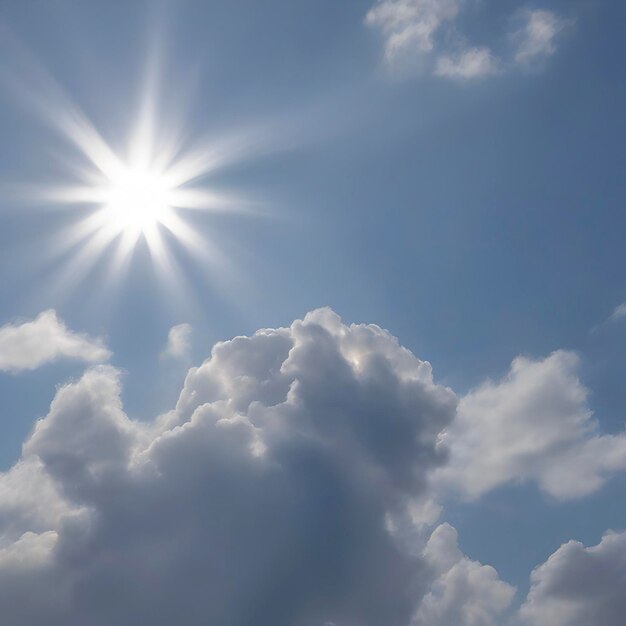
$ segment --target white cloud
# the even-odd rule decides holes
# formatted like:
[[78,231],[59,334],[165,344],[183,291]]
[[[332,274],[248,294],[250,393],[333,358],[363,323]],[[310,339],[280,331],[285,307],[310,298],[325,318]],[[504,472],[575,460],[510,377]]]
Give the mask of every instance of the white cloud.
[[436,65],[435,74],[445,77],[464,80],[474,80],[481,79],[494,74],[498,72],[498,63],[489,49],[482,47],[478,48],[470,48],[463,51],[455,56],[446,55],[439,58]]
[[[119,373],[108,365],[90,368],[80,380],[59,389],[46,417],[39,421],[23,447],[22,463],[0,478],[0,604],[14,626],[79,626],[88,614],[90,626],[195,624],[299,626],[322,623],[408,626],[421,598],[428,592],[433,566],[426,557],[403,549],[385,527],[386,515],[426,493],[426,476],[445,459],[436,448],[437,435],[453,418],[457,399],[450,390],[434,384],[430,365],[416,358],[385,331],[374,325],[344,325],[332,311],[322,308],[287,328],[266,329],[216,345],[206,363],[190,370],[175,410],[151,423],[130,421],[121,407]],[[40,498],[57,502],[49,516],[32,497],[15,495],[29,490],[34,473],[50,483]]]
[[507,376],[499,382],[488,381],[461,398],[457,418],[442,436],[442,443],[449,447],[451,455],[450,463],[437,472],[440,483],[455,488],[468,497],[475,498],[506,483],[534,480],[543,491],[557,498],[564,499],[584,496],[600,488],[614,472],[626,469],[626,434],[622,432],[616,435],[602,434],[587,402],[588,392],[577,377],[578,357],[572,352],[558,351],[544,359],[536,361],[521,357],[515,359]]
[[[516,359],[504,380],[484,383],[461,399],[433,381],[431,368],[376,325],[346,325],[329,309],[319,309],[287,328],[267,329],[215,345],[209,359],[189,372],[175,409],[151,422],[131,421],[123,411],[119,373],[113,366],[93,366],[77,381],[59,388],[46,416],[37,422],[16,465],[0,476],[0,604],[15,626],[80,626],[88,613],[91,626],[196,624],[298,626],[328,623],[367,626],[494,626],[506,619],[515,591],[493,568],[465,556],[458,547],[456,530],[444,523],[434,530],[424,546],[426,528],[434,523],[442,511],[432,498],[430,477],[473,498],[510,481],[533,480],[557,498],[576,497],[597,489],[613,471],[626,468],[624,435],[601,435],[587,404],[587,391],[577,377],[578,358],[571,352],[559,351],[542,360]],[[616,626],[621,623],[626,543],[623,535],[608,534],[594,549],[570,541],[532,574],[532,588],[517,617],[526,626]]]
[[0,371],[16,372],[22,370],[31,370],[62,358],[74,359],[94,363],[108,360],[111,355],[101,338],[93,338],[85,334],[70,331],[57,316],[54,310],[47,310],[38,315],[34,320],[18,324],[6,324],[0,328]]
[[424,550],[424,557],[435,573],[434,581],[422,601],[411,626],[496,626],[498,618],[510,607],[516,588],[500,580],[495,569],[470,559],[461,552],[458,546],[456,530],[448,524],[443,524],[434,530]]
[[553,54],[556,50],[555,40],[566,25],[566,21],[550,11],[544,10],[530,10],[522,13],[523,26],[512,35],[517,44],[514,60],[517,64],[528,66]]
[[70,507],[61,496],[54,482],[46,472],[44,466],[37,457],[29,456],[15,464],[9,471],[0,474],[0,549],[19,539],[26,532],[41,533],[58,526],[61,520],[79,512],[80,508]]
[[366,16],[366,23],[370,26],[379,29],[385,37],[385,58],[390,64],[418,61],[428,57],[435,47],[435,37],[443,24],[455,19],[463,2],[459,0],[379,0],[369,11]]
[[589,547],[573,540],[563,545],[543,564],[532,572],[531,587],[528,596],[519,613],[521,624],[532,626],[623,626],[626,610],[626,533],[608,532],[597,546]]
[[490,49],[484,46],[467,45],[464,38],[458,35],[461,11],[469,4],[466,0],[378,0],[366,14],[365,23],[370,27],[379,31],[384,41],[384,57],[388,67],[396,71],[408,73],[430,73],[445,78],[457,80],[474,80],[495,75],[506,69],[522,66],[528,67],[553,54],[556,49],[556,39],[568,22],[548,10],[527,10],[517,14],[523,25],[509,35],[515,44],[513,56],[504,53],[502,60]]
[[162,358],[172,358],[185,360],[189,358],[191,347],[190,341],[191,339],[192,328],[187,322],[173,326],[169,331],[167,344],[161,354]]

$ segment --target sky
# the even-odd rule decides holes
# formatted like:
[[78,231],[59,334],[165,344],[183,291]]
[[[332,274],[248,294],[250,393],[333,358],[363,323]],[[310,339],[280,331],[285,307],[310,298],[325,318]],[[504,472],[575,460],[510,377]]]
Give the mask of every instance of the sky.
[[29,0],[0,6],[0,606],[15,625],[220,624],[227,626],[621,626],[626,608],[626,433],[624,429],[626,317],[624,184],[626,6],[610,0],[279,0],[179,1]]

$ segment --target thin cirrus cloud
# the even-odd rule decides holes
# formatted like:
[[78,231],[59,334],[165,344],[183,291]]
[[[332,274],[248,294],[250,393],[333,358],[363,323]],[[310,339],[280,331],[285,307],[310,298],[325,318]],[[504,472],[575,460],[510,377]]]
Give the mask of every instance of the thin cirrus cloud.
[[101,338],[93,338],[86,334],[74,332],[68,329],[53,310],[47,310],[38,315],[35,319],[18,324],[9,323],[0,327],[0,371],[13,372],[32,370],[60,359],[70,359],[93,363],[106,361],[112,356]]
[[[563,351],[540,361],[516,360],[508,377],[499,383],[487,383],[459,400],[453,391],[434,382],[430,364],[420,360],[377,325],[345,324],[331,309],[319,309],[285,328],[268,329],[216,344],[203,365],[190,369],[175,408],[151,422],[131,420],[122,409],[120,372],[109,365],[90,366],[80,379],[58,389],[47,416],[39,420],[24,445],[21,459],[0,477],[0,603],[14,626],[80,626],[88,612],[91,626],[218,623],[227,626],[305,626],[328,623],[370,626],[497,626],[513,609],[514,588],[500,578],[496,570],[461,553],[455,529],[445,523],[430,531],[439,510],[420,512],[433,496],[431,477],[458,462],[458,440],[484,438],[484,447],[473,452],[510,457],[496,468],[514,467],[522,479],[529,471],[510,444],[501,446],[502,436],[492,432],[518,418],[534,426],[528,440],[548,439],[545,455],[553,454],[559,427],[577,455],[593,439],[585,392],[575,376],[576,357]],[[598,549],[562,547],[533,574],[531,591],[517,617],[534,626],[576,626],[589,623],[585,607],[576,605],[574,576],[568,579],[569,560],[615,559],[611,571],[624,578],[624,552],[609,534]],[[586,588],[586,602],[601,609],[607,626],[618,626],[619,598],[604,585]],[[561,589],[571,590],[573,605],[554,617]],[[465,469],[472,477],[493,471],[490,463]],[[479,415],[487,407],[496,407],[483,424]],[[568,473],[571,457],[555,457]],[[431,518],[428,525],[419,524],[419,516]],[[479,493],[490,487],[483,477]],[[530,460],[541,466],[541,454]]]
[[613,322],[621,321],[626,320],[626,301],[617,306],[609,317],[608,321]]
[[460,17],[468,4],[467,0],[378,0],[366,14],[365,23],[371,28],[379,32],[383,40],[385,62],[388,68],[396,72],[407,74],[428,74],[459,81],[477,81],[517,67],[529,68],[535,66],[556,51],[556,40],[568,22],[549,10],[542,9],[522,10],[516,15],[517,27],[507,34],[514,48],[499,55],[486,46],[467,45],[466,39],[458,35]]

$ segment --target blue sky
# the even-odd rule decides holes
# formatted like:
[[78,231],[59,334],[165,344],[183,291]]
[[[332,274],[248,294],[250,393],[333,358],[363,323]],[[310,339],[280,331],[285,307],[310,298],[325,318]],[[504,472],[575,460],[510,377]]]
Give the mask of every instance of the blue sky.
[[[121,397],[132,428],[167,428],[155,417],[172,410],[183,424],[183,399],[195,385],[208,395],[196,411],[219,401],[206,390],[223,384],[230,408],[255,400],[269,410],[266,394],[277,385],[275,368],[259,374],[271,353],[297,369],[295,388],[318,390],[299,399],[314,431],[338,410],[355,411],[354,441],[362,441],[365,422],[395,451],[387,469],[408,461],[386,429],[408,400],[390,396],[413,376],[400,349],[350,327],[340,331],[331,314],[306,314],[328,306],[347,324],[376,324],[431,367],[434,376],[412,411],[428,433],[425,405],[442,417],[431,450],[449,451],[422,471],[411,492],[399,478],[399,501],[443,507],[437,519],[412,519],[413,566],[439,572],[429,583],[423,571],[411,609],[392,615],[393,595],[377,597],[364,618],[368,582],[345,575],[347,605],[322,595],[267,615],[272,624],[499,624],[619,624],[623,601],[610,588],[626,575],[624,410],[626,302],[623,153],[626,140],[623,28],[626,6],[607,0],[534,1],[438,0],[279,2],[56,2],[6,3],[0,11],[0,408],[3,419],[0,464],[7,485],[17,465],[39,457],[46,478],[25,478],[25,488],[51,479],[60,517],[34,522],[35,500],[8,507],[0,485],[1,549],[19,550],[24,533],[56,533],[63,547],[74,541],[66,523],[79,507],[106,515],[115,505],[69,494],[79,481],[49,459],[70,451],[45,439],[57,423],[84,435],[75,445],[85,447],[98,410],[84,407],[86,421],[73,423],[69,381],[87,394],[99,387],[117,393],[111,368],[122,373]],[[111,207],[96,200],[109,189],[84,178],[94,137],[78,148],[69,126],[78,119],[97,131],[123,165],[149,103],[155,112],[151,133],[158,141],[178,140],[177,160],[197,150],[200,168],[183,186],[219,196],[215,211],[173,207],[192,234],[156,223],[168,253],[154,253],[143,230],[131,244],[125,272],[112,268],[115,246],[129,230],[124,225],[97,256],[96,237],[110,227]],[[213,344],[264,329],[283,329],[296,347],[310,331],[314,346],[295,366],[278,348],[229,345],[234,357],[214,356],[200,383],[187,371],[210,357]],[[100,577],[94,575],[89,591],[96,619],[161,623],[138,600],[151,584],[119,603],[121,614],[107,613]],[[336,345],[359,385],[370,385],[367,402],[325,375],[334,369],[324,340]],[[105,223],[83,247],[58,245],[61,237],[78,233],[78,222],[101,208]],[[74,591],[59,591],[58,623],[79,623],[85,608]],[[364,520],[351,529],[373,549],[362,557],[364,566],[391,550]],[[406,530],[402,515],[381,495],[367,504],[353,497],[354,510],[399,515],[399,536]],[[588,554],[596,554],[607,580],[602,599],[589,583]],[[257,425],[252,404],[241,414],[261,432],[272,455],[278,426]],[[49,187],[67,191],[79,184],[88,188],[88,201],[55,201]],[[302,455],[291,470],[314,495],[317,481]],[[484,584],[462,596],[453,583],[473,571]],[[388,361],[393,374],[361,369],[366,355]],[[253,507],[229,468],[224,485]],[[51,611],[44,598],[18,625],[35,623],[38,611]],[[133,543],[133,533],[117,526],[101,530]],[[226,605],[218,616],[226,624],[244,624]],[[58,545],[44,566],[65,568]],[[325,566],[314,563],[308,581],[314,589]],[[581,575],[572,583],[558,567],[561,562]],[[389,555],[389,581],[404,568]],[[102,538],[95,530],[92,540],[74,549],[85,553]],[[559,587],[567,601],[557,610],[553,589]],[[456,538],[463,554],[447,561]],[[458,407],[448,406],[443,387],[455,396]],[[202,494],[202,467],[192,477]],[[248,378],[266,381],[248,392]],[[332,568],[350,567],[335,554]],[[355,456],[354,472],[368,464]],[[176,264],[167,279],[162,264]],[[570,591],[582,584],[589,597]],[[328,613],[311,613],[309,601]]]

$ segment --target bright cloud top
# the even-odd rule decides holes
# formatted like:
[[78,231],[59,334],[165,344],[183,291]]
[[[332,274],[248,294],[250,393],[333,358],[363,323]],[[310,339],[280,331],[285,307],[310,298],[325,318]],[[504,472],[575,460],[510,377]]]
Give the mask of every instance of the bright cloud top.
[[93,363],[107,361],[111,355],[103,340],[69,330],[59,318],[53,309],[41,313],[34,320],[16,324],[6,324],[0,328],[0,370],[12,372],[23,370],[32,370],[63,358],[72,359]]
[[509,34],[515,43],[516,48],[511,59],[509,53],[504,53],[500,59],[489,47],[468,45],[466,40],[458,34],[460,17],[465,9],[471,4],[465,0],[379,0],[368,12],[365,19],[366,24],[380,32],[384,40],[384,57],[388,67],[404,73],[431,73],[438,76],[461,81],[480,80],[516,66],[527,67],[554,53],[556,49],[556,40],[566,21],[548,10],[534,10],[521,13],[522,27]]

